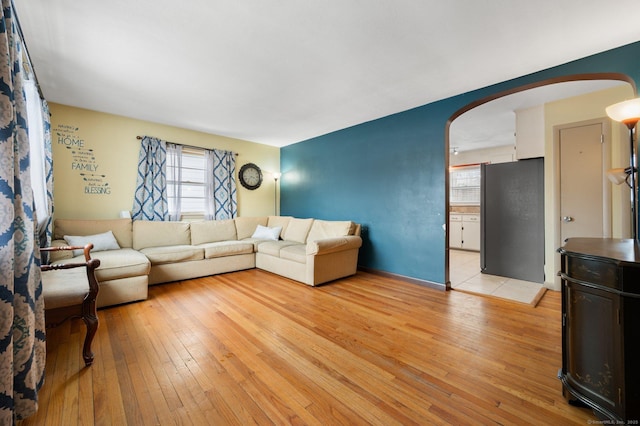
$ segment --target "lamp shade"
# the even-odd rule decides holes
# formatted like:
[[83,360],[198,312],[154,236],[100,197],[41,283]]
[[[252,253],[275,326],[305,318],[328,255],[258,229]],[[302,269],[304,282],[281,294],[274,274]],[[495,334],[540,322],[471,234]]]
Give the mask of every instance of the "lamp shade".
[[627,169],[623,168],[616,168],[608,170],[607,169],[606,175],[611,182],[616,185],[619,185],[625,182],[628,176]]
[[629,125],[629,124],[634,125],[640,120],[640,98],[633,99],[614,104],[606,108],[606,112],[609,117],[614,120]]

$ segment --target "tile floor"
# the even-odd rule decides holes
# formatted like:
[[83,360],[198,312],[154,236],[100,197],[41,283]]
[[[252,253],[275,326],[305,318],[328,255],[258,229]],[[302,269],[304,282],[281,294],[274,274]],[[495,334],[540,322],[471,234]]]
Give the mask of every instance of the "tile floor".
[[523,303],[527,303],[535,306],[543,295],[546,289],[543,285],[536,283],[509,278],[480,273],[480,256],[479,252],[472,252],[452,249],[450,252],[450,279],[453,290],[504,298]]

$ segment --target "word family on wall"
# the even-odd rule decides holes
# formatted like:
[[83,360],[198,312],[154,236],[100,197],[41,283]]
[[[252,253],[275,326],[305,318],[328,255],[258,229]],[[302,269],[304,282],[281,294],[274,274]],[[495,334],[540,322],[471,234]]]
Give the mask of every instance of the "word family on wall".
[[111,195],[111,187],[107,181],[107,176],[103,173],[97,160],[94,149],[88,147],[86,141],[79,136],[79,128],[71,125],[59,124],[55,130],[57,139],[56,143],[61,146],[65,147],[69,155],[70,163],[70,169],[77,173],[78,177],[83,181],[85,194],[104,195]]

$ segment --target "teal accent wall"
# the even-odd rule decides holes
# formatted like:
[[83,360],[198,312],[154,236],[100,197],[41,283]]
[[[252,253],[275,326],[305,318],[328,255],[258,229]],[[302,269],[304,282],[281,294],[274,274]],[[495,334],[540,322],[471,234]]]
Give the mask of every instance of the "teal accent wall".
[[459,110],[472,102],[510,90],[549,79],[581,74],[598,73],[618,73],[626,75],[637,81],[640,77],[640,42],[638,42],[529,75],[470,92],[294,144],[281,148],[281,214],[330,220],[352,220],[364,225],[363,244],[359,259],[360,266],[439,284],[445,284],[445,233],[443,226],[446,222],[445,166],[448,155],[446,136],[447,121]]

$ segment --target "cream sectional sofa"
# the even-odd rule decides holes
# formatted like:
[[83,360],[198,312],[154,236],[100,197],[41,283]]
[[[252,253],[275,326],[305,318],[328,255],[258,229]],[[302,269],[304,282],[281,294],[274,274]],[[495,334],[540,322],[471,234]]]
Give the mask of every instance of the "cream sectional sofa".
[[[321,284],[356,273],[359,248],[362,244],[359,225],[349,221],[329,221],[279,216],[263,217],[241,217],[237,219],[184,222],[133,221],[129,219],[93,220],[55,219],[53,245],[83,244],[91,241],[95,247],[91,257],[100,259],[102,265],[95,271],[100,287],[97,304],[101,307],[146,299],[150,285],[248,269],[257,267],[312,286]],[[56,252],[51,259],[52,264],[76,261],[80,253]]]

